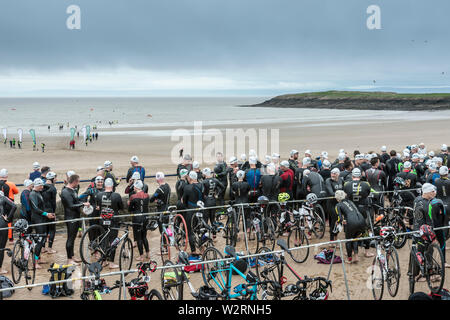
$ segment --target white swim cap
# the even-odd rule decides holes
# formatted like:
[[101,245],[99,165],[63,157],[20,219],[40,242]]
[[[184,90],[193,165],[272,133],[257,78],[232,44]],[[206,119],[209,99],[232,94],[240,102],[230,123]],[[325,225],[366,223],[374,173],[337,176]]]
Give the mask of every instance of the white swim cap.
[[447,166],[442,166],[441,168],[440,166],[439,173],[442,176],[448,175],[448,173],[449,171]]
[[34,162],[33,165],[32,164],[34,170],[40,169],[40,164],[38,162]]
[[352,171],[352,176],[355,177],[361,177],[361,170],[357,168],[354,168]]
[[7,169],[1,169],[0,172],[0,178],[4,178],[8,177],[8,173]]
[[256,151],[253,149],[252,148],[249,152],[249,157],[255,157],[256,159],[257,156]]
[[428,193],[435,191],[436,191],[436,187],[433,185],[429,183],[425,183],[422,187],[422,192],[423,194]]
[[339,168],[334,168],[331,170],[331,174],[340,174],[340,172]]
[[246,154],[241,154],[241,160],[243,161],[247,160],[247,158]]
[[306,154],[312,155],[311,149],[310,151],[309,149],[305,151],[305,155]]
[[199,162],[195,161],[193,161],[192,165],[193,169],[198,169],[200,167]]
[[103,183],[104,179],[102,176],[97,176],[95,179],[95,181],[96,183],[102,181]]
[[241,170],[239,170],[236,174],[236,175],[238,179],[242,179],[245,175],[245,172]]
[[44,185],[44,181],[40,178],[36,178],[33,182],[33,183],[35,187],[39,186],[43,186]]
[[188,170],[186,169],[181,169],[180,172],[180,177],[184,177],[184,176],[188,175]]
[[198,177],[196,172],[194,171],[190,171],[189,174],[190,179],[195,180],[197,180]]
[[342,161],[346,159],[346,157],[345,153],[341,152],[340,154],[339,152],[338,159],[340,161]]
[[111,178],[107,178],[104,183],[104,186],[107,187],[113,187],[114,185],[114,183],[112,179]]
[[407,161],[406,161],[403,166],[404,166],[405,169],[410,169],[412,165],[411,162]]
[[137,163],[139,163],[139,158],[136,156],[132,156],[130,160],[130,162]]
[[27,187],[28,187],[33,184],[33,181],[29,179],[25,179],[27,180],[24,180],[24,186]]
[[296,149],[292,149],[290,152],[290,156],[292,156],[299,153]]
[[429,154],[430,157],[434,157],[435,155],[434,151],[430,151]]
[[323,167],[328,168],[332,167],[331,166],[331,165],[330,161],[326,160],[324,161],[323,162]]
[[304,176],[308,176],[311,172],[310,170],[304,170],[303,173]]
[[143,182],[140,180],[136,180],[133,185],[133,187],[138,189],[141,190],[143,189]]
[[139,172],[134,172],[131,177],[132,180],[140,180],[141,178],[141,176]]
[[441,147],[441,151],[447,151],[448,150],[448,146],[445,144],[444,143]]
[[110,161],[105,161],[104,163],[104,167],[107,168],[111,167],[112,166],[112,162]]
[[345,199],[346,197],[346,193],[342,190],[337,190],[335,193],[335,199],[340,202],[341,201]]
[[212,173],[211,169],[207,167],[208,168],[204,168],[202,171],[203,174],[208,177],[211,176],[211,172]]
[[165,176],[163,172],[157,172],[155,175],[156,180],[162,180],[166,177]]
[[104,170],[103,166],[98,166],[96,170],[98,172]]
[[280,165],[282,167],[290,168],[289,167],[289,162],[285,160],[281,162]]
[[234,164],[238,162],[238,159],[236,157],[232,156],[229,160],[230,165],[231,164]]
[[387,151],[387,147],[386,146],[382,146],[381,148],[381,152],[386,152]]
[[50,180],[56,178],[56,173],[52,172],[48,172],[46,176],[47,177],[45,178]]
[[311,164],[311,158],[307,157],[305,157],[304,159],[303,157],[302,164],[305,165]]
[[252,157],[249,158],[249,164],[256,164],[257,162],[257,158],[252,156]]
[[68,170],[66,174],[68,178],[71,176],[76,174],[76,172],[71,170],[69,172]]

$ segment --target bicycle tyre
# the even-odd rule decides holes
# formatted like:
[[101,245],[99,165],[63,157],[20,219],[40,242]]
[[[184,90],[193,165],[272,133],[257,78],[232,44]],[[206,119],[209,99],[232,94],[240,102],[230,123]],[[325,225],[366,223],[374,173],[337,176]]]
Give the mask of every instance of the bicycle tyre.
[[315,211],[313,211],[313,229],[312,231],[314,234],[318,239],[322,239],[324,237],[325,233],[325,223],[321,216]]
[[[388,268],[388,272],[387,276],[385,280],[387,284],[389,294],[393,297],[397,295],[399,288],[400,278],[401,274],[399,260],[397,250],[393,246],[390,251],[386,253],[386,261]],[[394,287],[392,287],[392,282],[391,280],[393,276],[395,280]],[[392,258],[392,263],[390,261]],[[392,270],[392,266],[394,264],[393,268]]]
[[[15,284],[19,283],[21,279],[23,271],[19,266],[20,265],[18,264],[23,265],[24,259],[24,249],[22,245],[21,244],[20,240],[17,240],[14,245],[12,253],[11,262],[11,271],[12,279]],[[15,275],[15,271],[18,271],[18,275]]]
[[123,242],[120,250],[119,259],[119,265],[120,271],[125,271],[130,270],[132,265],[133,259],[133,244],[130,238],[127,237]]
[[[309,241],[305,233],[302,229],[297,226],[292,228],[289,233],[287,241],[288,247],[289,249],[298,247],[306,245],[309,245]],[[303,263],[308,259],[309,255],[309,247],[304,248],[290,251],[289,251],[291,258],[297,263]]]
[[383,266],[381,262],[378,257],[379,256],[375,256],[375,257],[372,264],[371,275],[371,287],[374,300],[382,300],[384,289],[384,271]]
[[[105,260],[104,253],[95,250],[93,252],[92,249],[93,248],[103,247],[106,248],[107,237],[105,237],[105,230],[102,226],[98,225],[91,225],[85,232],[82,236],[80,243],[80,257],[83,263],[88,265],[93,262],[101,262]],[[89,239],[89,233],[99,234],[99,236],[92,240]],[[97,252],[101,255],[99,259],[92,259],[92,256]]]
[[321,204],[318,203],[314,205],[314,209],[313,211],[318,214],[321,218],[324,224],[325,224],[326,221],[325,212]]
[[[163,265],[168,268],[166,268],[161,271],[161,281],[162,295],[164,296],[164,300],[183,300],[183,284],[179,273],[177,268],[173,268],[174,264],[170,261],[165,261],[167,262]],[[168,276],[172,279],[167,279]],[[170,289],[174,288],[174,290]],[[175,277],[175,279],[172,278]]]
[[414,275],[414,271],[416,267],[416,262],[415,258],[412,254],[412,252],[410,253],[409,270],[410,270],[409,273],[409,293],[411,296],[414,292],[415,288],[415,279],[416,275]]
[[[396,233],[403,233],[407,231],[406,228],[406,227],[403,221],[400,217],[396,217],[394,223],[393,227],[395,228]],[[395,239],[393,244],[396,249],[400,249],[403,248],[406,243],[407,239],[407,235],[399,235],[401,236],[396,235]]]
[[[280,267],[274,254],[265,255],[257,256],[255,260],[257,278],[263,281],[268,280],[280,284]],[[267,295],[274,300],[280,300],[279,291],[271,285],[264,285],[263,288]],[[262,247],[258,250],[257,254],[274,251],[267,247]]]
[[[168,238],[166,234],[164,233],[162,233],[160,239],[160,250],[161,258],[163,265],[166,261],[170,261],[171,256],[170,253],[170,243]],[[167,256],[167,259],[165,259],[165,256]]]
[[147,294],[146,299],[147,300],[164,300],[163,296],[161,294],[158,290],[154,289],[153,289]]
[[261,247],[266,247],[274,249],[275,247],[276,238],[273,223],[271,218],[268,217],[264,219],[264,220],[262,228],[260,235],[260,241],[257,242],[257,246],[256,251],[257,253],[259,249]]
[[[424,263],[426,270],[426,278],[428,286],[432,293],[437,294],[441,291],[445,280],[445,264],[443,254],[439,246],[436,242],[434,242],[428,246],[426,253],[424,256]],[[441,277],[439,283],[437,287],[432,286],[431,279],[433,275],[440,275]],[[439,257],[440,261],[436,261],[433,252],[437,252],[438,253],[437,257]],[[430,269],[433,269],[433,274],[430,274]],[[430,266],[430,261],[431,259],[432,266]],[[437,270],[434,269],[437,268]]]
[[[202,275],[203,281],[206,286],[214,288],[220,294],[226,286],[228,272],[216,271],[224,269],[224,262],[215,262],[213,263],[207,263],[203,264],[202,269]],[[206,262],[207,261],[223,259],[221,252],[214,247],[208,247],[204,252],[202,256],[202,261]],[[214,276],[217,274],[219,276]],[[217,285],[216,280],[218,283]]]
[[181,251],[185,251],[187,250],[188,242],[188,234],[186,222],[183,216],[179,214],[176,214],[174,220],[174,225],[173,229],[175,240],[175,242],[177,250]]
[[[27,266],[25,274],[25,279],[26,285],[33,284],[35,283],[36,271],[36,260],[34,256],[34,250],[35,249],[31,250],[30,251],[27,262]],[[30,287],[28,288],[26,288],[30,291],[34,288]],[[31,272],[31,276],[30,274]]]

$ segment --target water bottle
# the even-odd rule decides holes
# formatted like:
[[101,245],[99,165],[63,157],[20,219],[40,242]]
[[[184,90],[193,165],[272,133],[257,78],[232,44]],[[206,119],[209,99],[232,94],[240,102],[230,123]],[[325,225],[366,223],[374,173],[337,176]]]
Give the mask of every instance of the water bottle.
[[283,223],[285,220],[286,212],[282,212],[281,215],[280,219],[280,223]]
[[259,223],[260,221],[259,219],[255,217],[253,220],[253,223],[255,227],[255,229],[258,233],[260,231],[260,227]]
[[417,252],[416,255],[417,259],[421,266],[422,264],[423,266],[423,263],[424,259],[422,254],[421,252]]
[[25,242],[24,255],[24,259],[27,260],[28,260],[29,255],[30,253],[30,249],[29,244],[26,240]]
[[169,228],[167,228],[166,231],[169,237],[172,237],[173,235],[173,233],[171,229]]
[[111,246],[113,247],[117,246],[120,241],[120,238],[116,237],[112,243]]

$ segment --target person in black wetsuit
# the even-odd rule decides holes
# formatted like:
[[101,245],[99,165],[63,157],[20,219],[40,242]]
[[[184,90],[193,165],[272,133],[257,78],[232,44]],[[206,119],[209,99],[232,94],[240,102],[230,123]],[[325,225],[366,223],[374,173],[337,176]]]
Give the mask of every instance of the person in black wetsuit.
[[[236,174],[238,181],[233,183],[231,187],[235,200],[235,204],[245,204],[249,203],[249,193],[251,188],[249,184],[245,181],[244,180],[245,176],[245,172],[243,170],[239,170]],[[244,216],[246,220],[246,226],[250,226],[249,221],[249,216],[250,208],[246,207],[244,207]]]
[[180,163],[177,167],[177,175],[180,179],[181,178],[180,171],[184,169],[188,171],[189,172],[193,170],[192,162],[192,158],[189,154],[185,154],[183,158],[182,163]]
[[372,167],[365,171],[366,180],[370,185],[372,189],[379,193],[375,195],[377,201],[380,206],[384,207],[384,196],[383,192],[387,189],[387,180],[386,173],[379,169],[380,162],[379,158],[375,157],[370,160]]
[[380,161],[385,164],[390,158],[389,154],[387,152],[387,148],[386,146],[382,146],[381,148]]
[[[30,194],[31,214],[31,218],[32,224],[36,224],[45,223],[48,221],[47,218],[52,219],[56,218],[54,212],[47,212],[45,209],[45,204],[42,195],[42,191],[44,187],[44,182],[39,177],[33,181],[34,188]],[[45,225],[34,226],[36,233],[43,236],[38,238],[35,249],[36,268],[39,269],[43,268],[39,264],[40,257],[41,251],[44,245],[47,234],[47,226]]]
[[[123,202],[121,196],[117,193],[113,191],[114,185],[114,181],[109,178],[104,181],[105,191],[99,192],[96,196],[96,206],[100,213],[113,213],[113,217],[111,223],[111,228],[108,241],[109,240],[110,245],[118,236],[118,231],[119,223],[118,219],[113,218],[118,216],[120,211],[124,209]],[[116,269],[120,265],[114,264],[115,250],[113,250],[108,258],[109,263],[108,264],[110,269]]]
[[352,162],[349,160],[345,160],[342,167],[343,168],[340,173],[340,177],[345,181],[350,181],[352,180],[352,176],[351,174],[354,167]]
[[[165,175],[161,172],[156,172],[156,182],[158,183],[158,187],[152,196],[150,197],[149,202],[152,203],[156,201],[157,207],[157,212],[162,212],[166,211],[169,205],[170,200],[171,190],[170,186],[165,182]],[[168,217],[161,215],[158,221],[158,225],[160,233],[162,233],[162,221],[167,222]]]
[[193,169],[191,170],[197,173],[198,181],[199,182],[201,183],[205,178],[203,174],[201,168],[200,170],[200,166],[199,162],[195,161],[193,161],[192,166]]
[[[343,189],[344,181],[343,179],[339,177],[340,171],[338,168],[334,168],[331,172],[331,176],[325,182],[326,197],[334,197],[336,192]],[[337,204],[336,198],[326,200],[325,210],[328,212],[329,220],[330,237],[330,241],[334,241],[337,237],[337,233],[334,233],[334,229],[338,218],[335,211],[335,207]]]
[[[46,181],[42,192],[42,196],[44,201],[44,207],[46,212],[50,212],[55,213],[56,211],[56,204],[57,190],[54,184],[57,175],[53,172],[48,172],[46,175]],[[45,246],[41,252],[47,252],[55,255],[56,251],[52,249],[53,244],[56,232],[56,224],[51,224],[46,226],[47,227],[48,241],[48,250],[45,250]],[[48,222],[53,222],[56,220],[46,217]]]
[[[132,219],[133,224],[136,224],[136,231],[132,230],[136,233],[135,237],[140,257],[136,258],[137,261],[142,261],[150,259],[150,255],[149,244],[147,238],[147,226],[148,216],[133,216]],[[143,188],[143,182],[137,179],[134,183],[134,188],[135,192],[130,198],[128,202],[129,210],[131,213],[136,214],[149,213],[149,206],[150,198],[148,194],[142,190]],[[144,248],[146,253],[144,257]]]
[[[359,211],[363,216],[370,231],[373,225],[373,218],[369,210],[369,196],[371,192],[371,188],[368,182],[360,180],[361,176],[361,172],[358,168],[352,169],[352,181],[345,182],[343,190],[346,194],[348,199],[352,201],[357,207]],[[364,240],[363,243],[365,247],[365,257],[373,257],[373,253],[369,252],[370,244],[370,240]]]
[[[29,197],[31,192],[33,188],[33,183],[31,180],[27,179],[25,180],[24,181],[24,185],[25,189],[22,192],[20,197],[21,207],[20,214],[21,218],[27,220],[28,224],[31,225],[31,206]],[[32,232],[31,231],[31,226],[28,231]]]
[[[262,176],[260,181],[261,187],[261,194],[269,199],[270,202],[278,202],[278,195],[279,195],[282,182],[282,178],[280,176],[276,175],[275,168],[274,164],[269,164],[266,168],[267,174]],[[272,213],[276,213],[279,208],[278,204],[268,204],[268,212]]]
[[[215,207],[217,200],[215,196],[222,193],[226,187],[217,179],[213,177],[212,173],[210,168],[206,168],[202,171],[205,178],[202,183],[203,184],[203,188],[204,204],[205,208],[211,207]],[[205,209],[204,212],[205,221],[207,224],[209,219],[210,224],[213,225],[215,220],[216,209]],[[217,235],[213,234],[213,238]]]
[[388,182],[387,186],[387,190],[389,191],[393,191],[394,189],[394,184],[393,182],[396,176],[399,171],[398,168],[398,164],[400,163],[400,159],[397,157],[397,153],[395,150],[391,150],[390,153],[390,159],[386,161],[386,170]]
[[[0,191],[0,229],[8,227],[8,223],[11,223],[14,217],[14,215],[17,209],[16,205],[6,196],[4,195],[3,191]],[[5,248],[8,238],[8,230],[0,230],[0,271],[0,275],[9,273],[2,268],[5,250],[1,250]]]
[[[87,198],[89,203],[93,207],[93,211],[90,217],[100,217],[100,213],[96,206],[96,195],[100,192],[104,192],[104,180],[103,176],[98,176],[94,178],[94,182],[90,184],[85,192],[78,197],[81,199]],[[99,231],[94,229],[90,231],[89,235],[89,239],[92,240],[101,235]],[[88,221],[90,226],[100,224],[99,219],[93,219]]]
[[[436,197],[442,201],[446,210],[447,214],[450,215],[450,180],[448,176],[449,171],[447,166],[442,166],[439,171],[440,176],[441,177],[435,180],[435,185],[437,190],[437,194]],[[448,230],[445,231],[448,232]]]
[[[89,206],[89,202],[82,203],[78,196],[79,183],[80,179],[79,176],[75,174],[71,174],[67,181],[67,184],[62,190],[60,195],[62,204],[64,208],[64,219],[67,220],[76,219],[80,218],[80,208],[84,205]],[[76,222],[66,222],[67,231],[66,250],[68,262],[67,264],[73,264],[77,265],[82,260],[75,256],[74,251],[74,245],[77,234],[80,227],[80,222],[78,221]]]
[[176,181],[175,188],[177,196],[177,202],[176,207],[177,205],[177,210],[182,210],[186,208],[183,202],[182,202],[184,190],[185,186],[188,185],[187,179],[189,171],[185,169],[181,169],[179,175],[180,178]]
[[231,157],[229,161],[228,174],[227,172],[228,178],[228,180],[230,188],[229,191],[230,201],[234,201],[234,194],[233,194],[231,186],[236,182],[238,181],[238,179],[236,175],[239,170],[238,161],[236,157]]
[[[366,227],[365,219],[359,211],[356,205],[352,201],[348,199],[344,191],[339,190],[335,192],[335,197],[338,203],[335,208],[336,214],[338,218],[337,222],[342,224],[344,226],[345,238],[350,239],[356,238],[361,235],[365,231]],[[352,263],[358,262],[358,244],[357,240],[352,242],[346,242],[347,256],[348,257],[347,262]]]
[[[128,194],[130,198],[135,192],[134,189],[134,182],[137,182],[135,181],[140,180],[140,176],[139,172],[134,172],[128,181],[128,184],[125,190],[125,194]],[[148,193],[148,185],[146,184],[141,180],[143,183],[143,187],[142,191]]]
[[216,178],[221,182],[225,189],[218,194],[218,199],[219,205],[223,206],[224,204],[224,200],[225,194],[228,184],[227,178],[228,172],[227,165],[223,158],[223,154],[219,151],[216,156],[217,160],[217,163],[214,169],[215,175],[216,173]]
[[104,178],[105,180],[109,178],[113,180],[114,185],[113,188],[113,192],[115,192],[116,188],[120,183],[120,179],[116,178],[115,174],[111,171],[113,171],[113,165],[111,161],[105,161],[104,164],[104,170],[105,174]]
[[298,163],[299,151],[298,151],[294,149],[290,151],[290,158],[288,159],[289,165],[289,167],[294,173],[297,168],[298,170]]
[[[203,201],[203,185],[197,182],[197,174],[192,171],[189,173],[188,180],[189,184],[185,186],[183,194],[183,202],[187,209],[193,209],[198,208],[197,203],[199,201]],[[192,233],[192,227],[191,229],[192,222],[192,218],[195,213],[193,210],[185,212],[185,218],[187,226],[188,235],[191,252],[194,255],[196,255],[196,249]]]
[[324,181],[331,177],[331,164],[328,160],[324,160],[322,164],[321,171],[320,169],[319,173],[322,177]]

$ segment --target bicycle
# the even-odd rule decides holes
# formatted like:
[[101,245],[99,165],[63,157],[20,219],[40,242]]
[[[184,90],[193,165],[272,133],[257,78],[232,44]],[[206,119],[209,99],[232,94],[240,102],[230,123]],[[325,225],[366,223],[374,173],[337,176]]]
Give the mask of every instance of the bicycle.
[[[15,243],[12,252],[10,250],[11,262],[11,269],[12,279],[15,284],[19,283],[23,274],[24,276],[26,285],[30,284],[34,284],[36,271],[36,261],[34,255],[34,250],[36,245],[36,241],[39,241],[47,235],[43,234],[26,234],[28,227],[28,222],[23,219],[19,219],[14,226],[15,232],[19,233],[19,237]],[[32,291],[32,286],[27,289]]]
[[375,233],[383,227],[388,226],[392,226],[395,230],[395,238],[393,244],[396,249],[402,249],[406,243],[408,237],[406,236],[407,229],[403,220],[404,218],[403,211],[409,207],[390,207],[384,208],[378,205],[373,203],[372,205],[377,211],[379,215],[378,221],[376,220],[373,227]]
[[[443,254],[438,243],[437,244],[436,236],[431,227],[427,225],[422,225],[419,230],[419,234],[414,233],[412,239],[413,244],[411,248],[408,274],[409,278],[409,288],[410,294],[414,294],[415,284],[417,280],[416,276],[419,275],[419,278],[425,277],[429,288],[431,292],[436,294],[440,292],[443,286],[445,278],[445,267]],[[434,283],[438,283],[435,286]]]
[[375,300],[381,300],[384,292],[384,284],[386,283],[390,296],[395,297],[398,293],[400,278],[400,270],[398,254],[394,244],[396,237],[396,230],[392,227],[388,226],[382,228],[380,232],[381,242],[379,238],[376,241],[376,255],[373,261],[371,273],[372,292]]
[[[102,263],[111,258],[120,244],[119,263],[120,270],[130,270],[133,259],[133,244],[129,236],[129,228],[135,224],[131,223],[119,222],[118,224],[119,228],[111,227],[113,215],[106,215],[102,213],[99,225],[92,225],[83,233],[80,243],[80,256],[83,262],[88,265],[94,261]],[[124,231],[124,234],[120,237],[117,236],[111,243],[110,239],[112,230]],[[120,228],[125,226],[125,230]]]
[[301,206],[298,211],[293,212],[294,216],[296,216],[299,221],[301,226],[307,227],[309,235],[314,234],[316,238],[321,239],[324,237],[325,231],[325,226],[324,213],[323,209],[321,205],[317,203],[318,199],[315,194],[312,193],[307,195],[306,200]]
[[[160,222],[162,226],[162,231],[160,239],[160,245],[161,259],[163,263],[171,259],[171,252],[170,247],[175,247],[179,251],[186,251],[188,243],[188,238],[187,225],[185,220],[183,216],[176,213],[177,206],[170,206],[167,211],[162,213],[160,217]],[[168,217],[164,218],[167,213]]]
[[[158,290],[154,289],[149,290],[149,285],[151,278],[147,271],[151,273],[155,272],[157,268],[157,264],[154,260],[146,263],[141,262],[136,265],[138,269],[138,277],[128,282],[124,282],[130,296],[130,300],[136,300],[140,299],[147,300],[164,300],[161,294]],[[122,281],[117,280],[115,285],[120,285],[122,288]],[[119,292],[119,300],[122,300],[122,289]]]
[[[329,296],[328,287],[332,292],[332,282],[322,277],[310,278],[306,276],[303,278],[290,266],[285,257],[286,251],[292,258],[292,253],[283,239],[278,239],[277,244],[284,251],[279,255],[272,253],[269,248],[260,248],[259,255],[256,260],[256,270],[258,278],[264,279],[267,284],[262,286],[263,290],[262,295],[266,299],[272,298],[274,300],[279,300],[286,297],[294,296],[293,300],[327,300]],[[284,266],[292,273],[296,280],[296,284],[288,284],[284,290],[283,287],[287,282],[287,278],[284,274]],[[311,285],[315,285],[315,287],[311,292]],[[264,255],[265,251],[268,253]]]
[[[223,261],[223,255],[214,247],[207,248],[203,255],[203,261],[207,262],[202,269],[202,277],[206,286],[214,288],[221,298],[225,300],[235,299],[248,300],[257,300],[258,288],[266,282],[260,282],[257,276],[253,272],[248,271],[246,276],[235,264],[239,261],[244,261],[246,267],[247,263],[245,261],[240,259],[234,248],[230,246],[226,246],[224,251],[226,255],[234,259],[231,262]],[[244,283],[237,285],[232,288],[232,276],[234,272]]]
[[220,211],[216,213],[217,220],[222,220],[226,216],[226,222],[222,228],[223,236],[226,240],[226,245],[236,246],[238,237],[239,229],[239,217],[235,210],[233,206],[229,205],[224,211]]
[[258,207],[259,211],[253,206],[250,213],[250,221],[247,227],[247,237],[249,245],[249,250],[251,254],[252,252],[250,247],[255,247],[253,253],[256,253],[261,246],[268,246],[274,249],[276,237],[275,232],[275,228],[273,224],[272,218],[268,216],[267,211],[267,207],[269,203],[269,199],[264,196],[258,197]]
[[[161,272],[161,283],[163,295],[166,300],[183,300],[184,285],[185,283],[188,285],[191,295],[197,300],[203,299],[206,295],[206,289],[196,291],[190,280],[189,274],[184,270],[184,267],[175,267],[171,261],[167,261],[164,267],[170,267]],[[179,259],[178,263],[188,267],[190,264],[187,252],[183,251],[179,253]],[[218,295],[213,288],[209,287],[208,293],[207,300],[218,300]]]
[[223,227],[220,223],[216,223],[211,226],[207,224],[203,217],[203,213],[202,210],[205,209],[203,201],[198,201],[197,205],[199,208],[194,214],[191,220],[191,232],[193,236],[193,240],[196,248],[206,247],[205,248],[209,247],[214,246],[212,235],[216,234],[221,231]]

